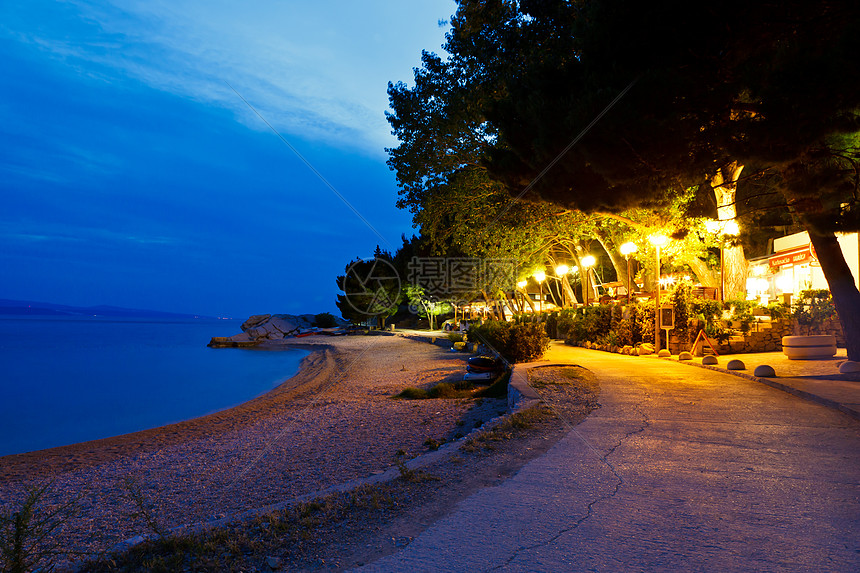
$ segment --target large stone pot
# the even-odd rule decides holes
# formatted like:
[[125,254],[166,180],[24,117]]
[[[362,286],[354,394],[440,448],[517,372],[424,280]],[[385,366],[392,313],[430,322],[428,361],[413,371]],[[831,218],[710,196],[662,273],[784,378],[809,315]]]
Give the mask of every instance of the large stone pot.
[[811,359],[826,359],[835,356],[837,349],[835,336],[831,335],[810,335],[806,336],[783,336],[782,341],[783,353],[790,359],[794,360]]

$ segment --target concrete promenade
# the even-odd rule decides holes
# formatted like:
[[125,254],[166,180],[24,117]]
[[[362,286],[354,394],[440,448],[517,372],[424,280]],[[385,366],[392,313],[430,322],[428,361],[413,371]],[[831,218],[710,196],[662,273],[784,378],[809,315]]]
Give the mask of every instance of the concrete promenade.
[[[543,363],[574,363],[594,371],[601,383],[600,408],[546,453],[502,484],[476,493],[398,552],[362,568],[371,571],[788,571],[860,572],[860,422],[847,413],[744,377],[651,357],[630,357],[554,344]],[[848,380],[841,394],[831,397],[850,404],[854,382]],[[755,355],[720,357],[721,366],[730,358],[744,359],[751,375]],[[807,375],[795,370],[792,377],[804,382],[818,382],[822,374]],[[781,365],[770,363],[779,375]]]

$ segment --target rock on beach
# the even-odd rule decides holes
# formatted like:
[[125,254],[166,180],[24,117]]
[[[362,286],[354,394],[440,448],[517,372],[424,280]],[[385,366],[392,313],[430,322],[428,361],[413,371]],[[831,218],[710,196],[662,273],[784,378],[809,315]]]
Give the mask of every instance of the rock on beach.
[[274,341],[292,337],[311,327],[314,322],[314,315],[309,314],[299,315],[277,314],[251,315],[241,326],[242,333],[227,337],[213,337],[209,343],[209,347],[234,347],[255,346],[265,341]]

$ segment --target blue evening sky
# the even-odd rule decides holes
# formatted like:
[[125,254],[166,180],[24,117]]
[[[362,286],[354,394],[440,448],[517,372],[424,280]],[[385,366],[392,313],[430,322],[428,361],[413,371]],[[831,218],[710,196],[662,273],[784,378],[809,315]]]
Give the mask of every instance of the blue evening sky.
[[[371,256],[377,244],[394,251],[402,233],[412,234],[410,215],[394,207],[398,191],[383,148],[397,144],[385,119],[387,81],[410,81],[422,49],[439,52],[446,30],[438,25],[457,8],[451,0],[276,0],[244,2],[214,0],[26,1],[0,4],[0,57],[3,63],[0,124],[0,297],[82,305],[110,305],[241,318],[258,313],[335,312],[336,277],[351,258]],[[226,82],[253,105],[385,238],[385,244],[247,107]]]

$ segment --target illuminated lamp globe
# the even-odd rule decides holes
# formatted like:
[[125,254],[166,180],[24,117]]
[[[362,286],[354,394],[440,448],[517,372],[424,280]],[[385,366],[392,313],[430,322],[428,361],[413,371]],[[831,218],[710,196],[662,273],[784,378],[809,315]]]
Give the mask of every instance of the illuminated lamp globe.
[[649,241],[653,245],[657,247],[662,247],[669,243],[669,238],[664,235],[656,234],[649,236]]
[[556,267],[555,270],[556,275],[560,277],[566,275],[570,270],[569,266],[567,265],[563,264]]
[[535,273],[534,273],[533,277],[537,282],[541,283],[546,279],[546,275],[544,271],[539,271]]
[[723,225],[722,233],[727,236],[737,236],[740,232],[738,224],[735,220],[727,220]]
[[525,288],[527,284],[527,280],[523,280],[518,282],[517,283],[517,287],[521,289]]
[[626,243],[622,244],[619,248],[620,253],[626,257],[638,250],[637,244],[630,242]]
[[589,255],[584,257],[580,260],[580,261],[583,267],[588,268],[589,268],[595,265],[596,261],[595,257]]

